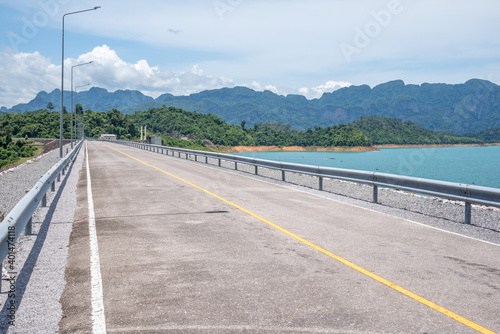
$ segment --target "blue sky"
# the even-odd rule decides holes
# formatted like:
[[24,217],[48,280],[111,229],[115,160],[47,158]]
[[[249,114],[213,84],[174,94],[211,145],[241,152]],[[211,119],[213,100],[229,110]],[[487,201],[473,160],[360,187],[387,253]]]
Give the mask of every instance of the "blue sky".
[[15,104],[31,100],[39,90],[51,91],[61,86],[61,34],[62,16],[66,13],[101,6],[99,10],[65,16],[65,90],[70,88],[69,74],[71,66],[93,60],[93,64],[75,69],[75,86],[87,83],[113,91],[120,89],[136,89],[154,97],[164,93],[184,95],[204,90],[241,85],[258,90],[268,89],[280,94],[302,94],[309,98],[318,98],[323,94],[345,86],[365,84],[372,86],[398,78],[413,84],[428,82],[462,83],[472,78],[481,78],[500,84],[500,1],[496,0],[315,0],[306,1],[290,0],[162,0],[125,1],[101,0],[0,0],[0,106],[10,107]]

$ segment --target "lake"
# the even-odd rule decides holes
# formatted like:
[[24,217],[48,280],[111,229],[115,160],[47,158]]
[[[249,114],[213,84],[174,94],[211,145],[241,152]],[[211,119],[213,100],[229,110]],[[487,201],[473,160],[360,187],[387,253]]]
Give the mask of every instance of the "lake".
[[380,172],[454,182],[479,185],[489,187],[500,188],[500,146],[488,146],[486,147],[442,147],[420,148],[390,148],[367,152],[256,152],[236,153],[239,155],[263,159],[304,164],[322,166]]

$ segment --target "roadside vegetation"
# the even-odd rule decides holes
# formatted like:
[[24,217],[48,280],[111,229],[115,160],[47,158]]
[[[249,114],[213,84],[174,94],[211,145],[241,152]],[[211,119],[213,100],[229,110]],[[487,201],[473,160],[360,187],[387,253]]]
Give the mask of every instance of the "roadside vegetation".
[[41,149],[40,145],[36,145],[32,142],[27,140],[21,140],[13,141],[8,131],[0,131],[0,169],[14,164],[18,162],[24,158],[28,158],[33,156]]

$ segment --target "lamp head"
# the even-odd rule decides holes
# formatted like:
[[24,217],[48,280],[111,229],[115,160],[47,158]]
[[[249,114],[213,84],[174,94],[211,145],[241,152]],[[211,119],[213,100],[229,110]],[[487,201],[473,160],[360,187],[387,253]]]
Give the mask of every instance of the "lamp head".
[[95,5],[94,10],[96,10],[100,8],[102,7],[100,6],[96,6]]

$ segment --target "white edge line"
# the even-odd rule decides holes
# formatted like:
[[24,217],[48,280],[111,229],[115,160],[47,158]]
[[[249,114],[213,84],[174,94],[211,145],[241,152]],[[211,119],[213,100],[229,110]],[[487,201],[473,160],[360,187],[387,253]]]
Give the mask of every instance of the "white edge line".
[[89,221],[90,258],[91,282],[91,304],[92,332],[97,334],[106,333],[106,327],[104,310],[102,282],[101,276],[99,254],[96,228],[95,223],[95,215],[92,194],[88,151],[86,142],[86,158],[87,180],[87,195],[88,199]]
[[[238,169],[238,173],[232,169],[226,170],[217,166],[208,164],[204,164],[190,160],[181,160],[184,161],[190,162],[197,165],[206,167],[221,171],[226,171],[232,174],[241,176],[250,179],[270,184],[311,195],[321,198],[333,201],[354,207],[384,215],[400,219],[404,221],[440,231],[457,236],[473,240],[500,247],[500,244],[495,243],[485,240],[480,239],[455,232],[422,223],[405,218],[400,217],[383,212],[373,209],[335,199],[324,196],[320,194],[309,192],[305,190],[299,189],[292,187],[293,184],[288,185],[284,184],[273,183],[266,180],[262,180],[248,175],[242,174],[245,173],[239,170]],[[172,156],[168,156],[159,154],[161,156],[172,158]],[[320,191],[316,189],[312,189],[310,190]],[[278,182],[282,182],[283,181],[275,180]],[[293,185],[299,187],[301,185]],[[154,152],[149,152],[151,153],[158,154]],[[140,150],[146,152],[150,151]],[[264,176],[256,175],[262,177]]]

